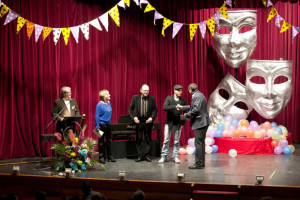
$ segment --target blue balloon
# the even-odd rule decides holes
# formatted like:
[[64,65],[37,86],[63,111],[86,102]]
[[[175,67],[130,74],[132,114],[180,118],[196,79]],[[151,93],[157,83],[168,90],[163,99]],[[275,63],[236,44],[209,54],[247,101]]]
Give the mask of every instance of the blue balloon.
[[213,145],[212,148],[212,153],[216,153],[218,150],[218,146],[217,145]]
[[237,127],[239,122],[238,121],[237,119],[232,119],[231,121],[231,125],[234,125],[232,126]]
[[197,153],[196,152],[196,149],[194,145],[193,150],[193,154]]
[[215,137],[217,138],[222,137],[223,131],[224,130],[217,130],[216,132],[216,136]]
[[261,130],[263,128],[260,124],[259,126]]
[[217,130],[222,130],[223,131],[225,127],[223,123],[218,123],[217,126]]
[[291,153],[291,148],[287,146],[283,148],[283,153],[286,155],[290,155]]
[[280,133],[281,135],[282,133],[282,129],[280,127],[276,127],[274,131],[276,131]]
[[274,127],[277,127],[278,126],[276,122],[272,122],[271,125],[272,129]]

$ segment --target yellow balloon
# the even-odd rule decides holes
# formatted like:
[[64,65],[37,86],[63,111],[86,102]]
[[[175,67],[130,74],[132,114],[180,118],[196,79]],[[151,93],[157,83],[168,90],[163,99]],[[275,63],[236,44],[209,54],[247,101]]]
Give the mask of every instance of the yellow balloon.
[[294,145],[289,145],[287,146],[291,149],[291,153],[294,153],[295,152],[295,148]]

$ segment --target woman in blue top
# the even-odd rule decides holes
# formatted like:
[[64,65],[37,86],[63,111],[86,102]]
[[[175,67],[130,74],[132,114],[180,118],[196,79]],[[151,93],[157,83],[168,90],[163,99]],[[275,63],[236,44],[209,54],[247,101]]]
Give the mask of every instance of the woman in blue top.
[[[104,164],[106,159],[105,152],[106,149],[106,154],[109,162],[116,162],[116,160],[112,157],[111,150],[111,118],[112,110],[110,102],[110,95],[108,90],[102,90],[99,92],[99,96],[101,100],[102,101],[99,101],[96,107],[95,120],[95,127],[96,131],[100,131],[100,129],[103,133],[103,136],[98,138],[99,163],[100,162]],[[104,137],[106,138],[106,142],[104,142]]]

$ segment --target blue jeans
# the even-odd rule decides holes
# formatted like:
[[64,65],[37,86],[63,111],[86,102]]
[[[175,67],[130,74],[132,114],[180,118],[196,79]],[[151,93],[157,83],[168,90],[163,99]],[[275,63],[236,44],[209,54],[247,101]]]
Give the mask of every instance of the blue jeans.
[[173,130],[174,132],[174,142],[173,153],[173,157],[176,156],[178,156],[179,146],[179,141],[181,133],[182,126],[174,126],[170,129],[168,124],[165,124],[164,135],[164,140],[162,150],[162,155],[166,156],[168,153],[170,138]]

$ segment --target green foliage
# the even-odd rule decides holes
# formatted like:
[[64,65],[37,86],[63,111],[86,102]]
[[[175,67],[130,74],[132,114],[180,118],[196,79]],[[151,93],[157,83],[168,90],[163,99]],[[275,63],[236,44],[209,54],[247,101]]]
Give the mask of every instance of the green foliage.
[[53,145],[51,149],[52,149],[59,155],[63,155],[64,154],[66,150],[65,145],[64,145],[61,143],[57,143],[53,144]]

